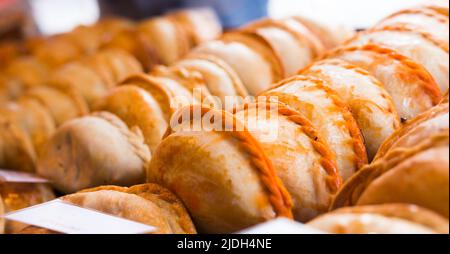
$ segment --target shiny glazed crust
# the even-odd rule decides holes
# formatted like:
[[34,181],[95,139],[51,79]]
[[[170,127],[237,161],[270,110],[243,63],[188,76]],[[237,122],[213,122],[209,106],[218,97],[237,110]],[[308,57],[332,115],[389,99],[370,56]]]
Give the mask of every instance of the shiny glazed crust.
[[366,148],[368,153],[369,159],[373,159],[383,141],[389,137],[394,131],[400,127],[400,118],[396,111],[393,100],[380,82],[363,69],[357,67],[344,61],[337,59],[329,59],[314,63],[303,70],[299,72],[299,74],[316,77],[325,81],[324,84],[327,85],[337,93],[348,105],[364,136]]
[[[376,78],[382,82],[385,88],[395,100],[396,107],[401,117],[405,120],[411,119],[435,105],[441,100],[441,94],[438,86],[430,74],[420,65],[408,58],[390,49],[373,44],[368,44],[363,46],[354,46],[342,47],[326,54],[323,58],[337,58],[342,59],[367,70]],[[383,67],[383,75],[379,75],[380,67]]]
[[[368,160],[363,138],[359,128],[349,109],[333,90],[332,90],[321,80],[313,77],[301,76],[299,75],[283,81],[277,84],[260,96],[275,97],[272,99],[280,101],[286,104],[300,112],[308,119],[312,122],[314,126],[333,151],[338,167],[340,173],[344,181],[366,164]],[[330,116],[329,112],[336,113]],[[327,129],[318,129],[326,126]]]

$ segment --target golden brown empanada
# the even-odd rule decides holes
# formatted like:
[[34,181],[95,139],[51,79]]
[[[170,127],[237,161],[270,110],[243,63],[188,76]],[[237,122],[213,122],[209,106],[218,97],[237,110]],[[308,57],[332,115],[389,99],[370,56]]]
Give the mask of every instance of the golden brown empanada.
[[[77,193],[62,197],[61,199],[67,202],[86,208],[91,209],[133,221],[156,227],[156,230],[151,233],[162,234],[195,234],[196,230],[191,220],[189,215],[180,200],[168,190],[156,184],[142,184],[128,188],[113,186],[103,186],[91,189],[84,190]],[[25,234],[53,234],[57,232],[37,227],[28,227],[20,233]]]
[[[159,183],[171,190],[183,201],[190,213],[199,231],[203,233],[230,233],[278,216],[292,217],[290,197],[283,184],[277,176],[271,162],[258,142],[232,114],[199,105],[185,106],[175,113],[171,121],[172,125],[167,137],[160,143],[155,152],[147,171],[148,181]],[[211,129],[188,130],[189,125],[197,126],[202,123],[214,123],[216,130]]]
[[20,127],[8,120],[0,118],[0,167],[2,168],[20,170],[18,171],[35,172],[36,153],[29,135],[25,132]]
[[141,64],[131,55],[125,51],[120,49],[106,49],[99,52],[92,57],[99,59],[99,61],[107,66],[109,70],[112,74],[114,83],[113,82],[112,87],[123,81],[127,77],[131,75],[143,72]]
[[90,107],[98,99],[106,95],[108,91],[108,87],[98,75],[91,69],[87,66],[79,62],[73,62],[65,65],[53,72],[48,82],[49,86],[51,86],[62,89],[70,89],[79,92],[88,104]]
[[[202,102],[211,96],[204,79],[200,72],[189,70],[186,68],[179,66],[166,67],[164,66],[156,66],[149,74],[157,79],[160,79],[165,86],[170,86],[170,83],[176,83],[191,93],[191,96],[187,96],[187,99],[191,97],[195,100],[191,102],[192,105],[195,101]],[[176,89],[175,87],[170,89]]]
[[364,165],[367,163],[367,156],[362,135],[348,107],[328,85],[324,84],[324,81],[313,77],[299,76],[301,75],[282,81],[271,89],[261,94],[269,99],[277,100],[286,104],[303,114],[306,118],[310,120],[320,135],[330,147],[337,164],[341,177],[346,180]]
[[[181,66],[189,70],[197,71],[201,74],[208,89],[212,95],[219,97],[222,103],[226,103],[226,99],[233,99],[229,96],[239,96],[243,98],[247,96],[248,92],[236,72],[225,62],[219,58],[211,55],[198,54],[194,54],[189,57],[177,62],[176,65]],[[236,101],[228,105],[224,105],[229,109],[240,102]]]
[[337,210],[321,216],[310,222],[307,225],[329,233],[338,234],[431,234],[448,234],[448,219],[428,210],[417,206],[404,204],[384,204],[386,205],[368,206],[362,206],[343,208]]
[[147,144],[151,151],[153,151],[162,138],[167,128],[168,124],[157,100],[143,89],[136,86],[128,85],[124,85],[111,90],[108,95],[98,101],[95,105],[94,110],[101,111],[107,111],[113,113],[126,123],[130,129],[135,126],[139,127],[142,132],[146,144]]
[[284,76],[283,66],[279,57],[270,44],[261,36],[255,33],[240,31],[237,31],[224,34],[219,40],[207,42],[193,50],[194,54],[206,54],[215,56],[223,60],[233,68],[239,76],[250,94],[255,95],[265,90],[272,84],[281,80]]
[[299,74],[316,77],[325,80],[324,84],[333,89],[347,104],[351,109],[353,115],[364,137],[367,151],[370,160],[373,159],[383,141],[389,137],[396,129],[400,127],[400,119],[395,108],[393,100],[380,82],[364,70],[341,60],[335,59],[330,59],[317,62],[303,70]]
[[438,103],[441,99],[440,89],[429,72],[422,66],[409,58],[402,55],[390,49],[374,44],[370,44],[362,46],[352,46],[342,47],[328,53],[324,58],[338,58],[365,69],[381,82],[394,100],[397,111],[404,121],[410,119],[427,110]]
[[190,46],[189,39],[182,27],[176,22],[169,18],[161,17],[156,17],[142,22],[138,24],[138,29],[143,35],[146,41],[153,46],[158,56],[160,62],[166,65],[170,65],[189,52]]
[[22,98],[28,99],[32,99],[36,100],[40,103],[49,111],[57,126],[62,124],[67,121],[77,117],[80,117],[88,113],[88,107],[81,95],[69,88],[65,89],[59,89],[54,87],[44,86],[40,86],[28,90]]
[[0,81],[2,89],[6,95],[7,99],[16,99],[20,97],[26,90],[32,87],[44,84],[47,79],[49,74],[49,70],[46,66],[36,59],[32,57],[20,57],[11,62],[2,72],[3,77]]
[[318,37],[325,47],[327,49],[331,49],[339,45],[345,41],[353,36],[354,32],[350,29],[346,27],[340,26],[332,26],[323,24],[315,20],[310,19],[302,16],[295,16],[287,19],[292,20],[301,24],[311,31],[314,35]]
[[436,82],[439,86],[441,93],[445,93],[449,88],[449,58],[448,43],[444,43],[427,32],[423,32],[408,28],[404,26],[390,26],[379,29],[373,29],[367,32],[360,33],[352,40],[347,44],[352,45],[364,45],[368,43],[372,43],[388,47],[395,50],[401,54],[410,58],[420,64],[424,66],[433,77]]
[[[0,182],[0,202],[4,204],[4,212],[7,213],[25,208],[46,202],[54,199],[55,195],[52,190],[48,184],[38,183],[7,183]],[[18,233],[28,225],[22,223],[13,221],[6,221],[5,226],[5,233],[10,234]]]
[[399,129],[384,141],[377,154],[376,155],[375,160],[381,158],[390,150],[397,148],[407,148],[411,147],[432,135],[436,134],[449,129],[449,106],[447,102],[436,106],[426,112],[407,122],[403,127]]
[[58,129],[45,146],[37,164],[37,170],[38,174],[51,180],[55,188],[64,193],[71,193],[86,188],[109,184],[128,186],[145,182],[145,166],[150,158],[150,152],[143,139],[140,129],[136,126],[131,129],[115,115],[105,112],[99,112],[88,116],[72,120],[62,125]]
[[305,222],[327,211],[333,194],[340,188],[342,181],[337,168],[333,153],[309,120],[293,109],[282,103],[268,102],[263,101],[256,103],[246,104],[236,109],[235,114],[236,118],[245,124],[250,133],[258,140],[268,157],[272,162],[277,174],[291,195],[293,202],[293,213],[296,220]]
[[219,20],[213,9],[205,8],[200,8],[196,9],[189,9],[177,11],[169,13],[168,17],[172,19],[180,25],[181,25],[182,29],[186,32],[190,42],[191,47],[195,46],[207,41],[215,39],[222,33],[222,28]]
[[72,61],[76,60],[79,56],[83,54],[83,49],[78,45],[72,41],[69,37],[63,34],[61,35],[56,35],[45,39],[35,45],[31,50],[31,54],[37,59],[42,62],[46,64],[49,68],[53,69],[57,67]]
[[319,46],[323,46],[314,39],[313,35],[308,34],[308,29],[301,30],[296,26],[290,25],[286,22],[269,19],[264,19],[266,20],[257,21],[242,28],[245,30],[254,32],[266,39],[277,53],[284,67],[286,77],[295,74],[300,69],[305,67],[313,61],[317,57],[322,54],[324,49]]
[[404,26],[410,29],[420,32],[425,32],[430,34],[434,37],[446,43],[448,48],[449,38],[449,28],[448,7],[447,10],[447,14],[446,16],[439,12],[440,8],[435,5],[433,6],[429,6],[425,8],[415,8],[403,10],[393,14],[381,21],[374,27],[377,29],[381,29],[385,27],[394,26]]
[[431,136],[413,147],[390,150],[383,158],[378,160],[361,170],[346,183],[336,196],[331,208],[333,209],[347,205],[363,205],[393,203],[406,203],[415,204],[432,210],[448,218],[449,202],[449,132],[447,130]]

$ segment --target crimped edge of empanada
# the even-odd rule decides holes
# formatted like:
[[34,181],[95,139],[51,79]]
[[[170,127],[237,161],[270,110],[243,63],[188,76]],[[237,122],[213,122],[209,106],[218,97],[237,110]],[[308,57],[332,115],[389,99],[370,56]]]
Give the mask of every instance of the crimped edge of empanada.
[[[269,201],[273,208],[277,216],[281,216],[289,218],[293,218],[292,209],[292,201],[289,193],[282,182],[278,177],[270,159],[268,158],[260,144],[234,115],[225,111],[215,109],[201,105],[190,105],[178,110],[171,120],[171,124],[166,133],[164,139],[174,132],[172,128],[182,121],[181,117],[184,115],[183,111],[198,112],[202,114],[198,117],[202,117],[208,113],[212,113],[221,117],[223,130],[229,130],[224,126],[231,126],[233,130],[217,132],[226,135],[237,140],[240,145],[242,150],[248,154],[252,162],[260,177],[262,185],[264,186],[267,192]],[[195,120],[193,114],[189,114],[191,123]]]

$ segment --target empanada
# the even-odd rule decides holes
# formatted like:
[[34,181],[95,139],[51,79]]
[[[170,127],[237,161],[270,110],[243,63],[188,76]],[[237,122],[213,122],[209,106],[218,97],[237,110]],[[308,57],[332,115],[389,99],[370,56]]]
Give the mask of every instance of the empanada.
[[352,40],[347,44],[352,45],[364,45],[368,43],[373,43],[388,47],[395,50],[401,54],[410,58],[425,67],[434,78],[440,89],[441,93],[445,93],[449,88],[449,58],[448,43],[443,43],[428,33],[418,31],[402,26],[390,26],[377,30],[373,29],[367,32],[360,33]]
[[286,77],[293,75],[300,69],[305,67],[313,61],[318,56],[323,53],[323,48],[320,48],[321,44],[314,40],[309,35],[307,30],[301,30],[296,27],[289,25],[284,22],[270,19],[266,19],[264,20],[258,21],[248,25],[243,28],[245,30],[254,32],[266,39],[277,53],[284,67]]
[[106,65],[109,69],[109,71],[113,74],[114,82],[113,86],[114,86],[123,81],[127,76],[143,72],[141,64],[131,55],[124,50],[116,49],[106,49],[99,52],[91,57],[99,58],[102,63]]
[[139,127],[142,132],[145,142],[152,152],[161,140],[167,128],[168,124],[157,100],[143,89],[136,86],[128,85],[124,85],[111,90],[108,95],[98,101],[94,106],[94,110],[99,111],[107,111],[113,113],[126,123],[130,129],[135,126]]
[[[91,189],[84,190],[80,192],[62,197],[62,200],[82,207],[95,210],[112,215],[151,226],[156,227],[156,230],[151,233],[162,234],[195,234],[196,230],[191,220],[189,215],[180,200],[168,190],[156,184],[144,184],[133,186],[129,188],[113,186],[103,186]],[[49,230],[36,227],[30,227],[20,232],[27,234],[50,234],[56,232]]]
[[51,114],[54,120],[56,125],[58,126],[71,119],[82,116],[88,113],[88,106],[85,101],[80,94],[73,90],[69,88],[65,89],[60,89],[52,87],[46,86],[40,86],[31,89],[26,92],[23,98],[36,100],[44,106]]
[[368,206],[362,206],[343,208],[337,210],[321,216],[310,222],[307,225],[329,233],[338,234],[431,234],[448,234],[448,219],[445,218],[426,209],[412,205],[402,204],[384,204],[386,205]]
[[[147,171],[147,178],[149,182],[156,182],[170,189],[183,201],[190,213],[199,231],[203,233],[230,233],[278,216],[292,217],[290,196],[260,144],[232,114],[199,105],[185,106],[175,113],[171,121],[171,128],[167,136],[156,149]],[[203,123],[205,128],[196,129]],[[209,122],[214,126],[206,126]]]
[[[426,8],[416,8],[403,10],[393,14],[386,18],[380,22],[374,27],[377,29],[381,29],[385,27],[394,26],[404,26],[410,29],[420,32],[426,32],[430,34],[434,37],[446,43],[448,48],[449,38],[449,21],[448,14],[445,16],[439,13],[438,9],[435,9],[436,6],[430,6]],[[447,10],[448,13],[448,7]]]
[[336,58],[341,59],[365,69],[381,82],[394,100],[397,111],[404,121],[410,119],[427,110],[437,104],[441,99],[441,93],[439,87],[434,80],[430,73],[422,66],[409,58],[402,55],[390,49],[374,44],[369,44],[362,46],[352,46],[342,47],[328,53],[324,58]]
[[[212,95],[219,97],[222,103],[226,103],[228,98],[229,100],[231,96],[239,96],[243,98],[247,96],[248,92],[236,72],[225,62],[219,58],[211,55],[194,54],[189,57],[182,60],[176,63],[179,66],[201,73],[208,89]],[[231,108],[238,102],[228,106]]]
[[399,129],[383,142],[375,158],[376,159],[382,158],[389,150],[397,148],[408,148],[426,139],[431,135],[433,135],[449,129],[449,107],[448,103],[443,103],[431,109],[406,123],[401,129]]
[[[55,123],[47,109],[38,102],[31,99],[24,98],[15,103],[14,101],[7,104],[2,108],[0,108],[0,118],[3,118],[11,124],[17,126],[25,135],[29,137],[37,154],[41,151],[43,145],[55,130]],[[5,135],[8,135],[8,131],[2,130],[6,132]]]
[[169,18],[161,17],[156,17],[142,22],[138,24],[138,29],[143,35],[146,41],[153,46],[158,56],[160,62],[166,65],[172,64],[186,54],[190,48],[189,40],[186,33],[181,26]]
[[330,147],[336,160],[340,175],[345,180],[367,163],[367,156],[362,135],[348,107],[329,86],[324,84],[324,81],[313,77],[301,76],[299,75],[279,83],[269,90],[259,95],[282,102],[302,113],[306,118],[310,120],[320,135]]
[[[0,202],[4,204],[4,212],[7,213],[17,210],[23,209],[32,206],[46,202],[54,199],[55,195],[52,190],[48,184],[38,183],[16,183],[0,182]],[[10,234],[18,233],[28,225],[22,223],[13,221],[6,221],[5,226],[5,233]],[[0,232],[2,229],[0,227]]]
[[267,40],[257,34],[243,31],[237,31],[224,34],[219,40],[212,41],[205,43],[193,50],[194,54],[206,54],[215,56],[223,60],[233,68],[239,76],[250,94],[255,95],[265,90],[272,84],[281,80],[284,76],[283,66],[278,55]]
[[2,72],[3,77],[0,81],[2,87],[5,94],[8,99],[16,99],[20,97],[27,89],[43,84],[47,79],[49,74],[49,70],[43,63],[32,57],[20,57],[11,62]]
[[400,148],[389,151],[383,158],[378,160],[361,170],[346,183],[336,196],[331,208],[333,209],[347,205],[363,205],[393,203],[406,203],[415,204],[427,208],[447,217],[448,219],[449,203],[449,134],[447,130],[432,136],[413,147],[409,148]]
[[115,115],[105,112],[99,112],[88,116],[72,120],[64,124],[58,129],[45,146],[37,164],[37,170],[38,174],[51,180],[55,188],[64,193],[71,193],[83,189],[108,184],[128,186],[145,182],[145,166],[150,159],[150,152],[143,139],[141,131],[138,127],[128,128],[126,124]]
[[[176,83],[191,93],[191,96],[186,97],[189,98],[191,97],[198,102],[202,102],[211,96],[211,95],[206,85],[205,81],[200,73],[196,71],[192,71],[180,66],[164,67],[166,66],[156,66],[150,73],[150,75],[162,80],[164,85],[168,86],[168,84],[173,82]],[[194,100],[190,103],[193,104]]]
[[370,160],[373,159],[383,141],[389,137],[396,129],[400,127],[400,119],[395,108],[393,100],[380,82],[364,70],[341,60],[335,59],[330,59],[317,62],[303,70],[298,74],[317,77],[327,82],[323,82],[337,93],[341,99],[343,99],[351,109],[353,115],[364,137],[367,151]]
[[[170,78],[162,77],[156,77],[152,75],[141,74],[139,75],[133,75],[127,78],[121,85],[130,85],[137,86],[144,89],[154,97],[158,102],[167,122],[169,122],[172,115],[174,111],[183,106],[193,104],[197,104],[200,102],[194,97],[194,93],[182,84]],[[196,94],[201,98],[201,92]]]
[[298,112],[284,104],[280,103],[260,101],[256,103],[246,104],[236,109],[235,114],[236,118],[245,124],[250,133],[258,140],[268,157],[271,161],[277,174],[291,195],[293,203],[293,213],[296,220],[305,222],[322,213],[326,212],[331,201],[332,196],[340,187],[342,183],[333,154],[327,144],[308,120]]
[[187,32],[188,37],[190,41],[191,47],[195,46],[207,41],[215,39],[222,33],[222,28],[219,19],[215,13],[213,9],[203,8],[196,9],[189,9],[177,11],[169,13],[168,17],[173,19],[173,20],[181,25],[183,30]]
[[318,37],[325,47],[327,49],[331,49],[339,45],[345,41],[353,36],[354,32],[350,29],[346,27],[340,26],[332,26],[323,24],[315,20],[310,19],[302,16],[295,16],[287,19],[293,20],[301,24],[311,31],[314,35]]
[[80,62],[73,62],[63,66],[57,70],[53,72],[48,82],[48,85],[51,86],[62,89],[71,89],[80,93],[90,107],[98,99],[106,95],[108,91],[108,87],[98,75],[91,69],[88,66],[84,65]]

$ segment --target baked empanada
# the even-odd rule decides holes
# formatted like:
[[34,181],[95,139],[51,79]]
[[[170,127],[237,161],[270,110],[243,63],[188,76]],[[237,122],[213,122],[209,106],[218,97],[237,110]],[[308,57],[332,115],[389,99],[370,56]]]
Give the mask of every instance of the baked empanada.
[[346,183],[336,196],[331,208],[333,209],[347,205],[364,205],[394,203],[406,203],[415,204],[427,208],[447,217],[448,219],[449,211],[449,132],[447,130],[432,136],[413,147],[407,148],[402,148],[390,150],[383,158],[378,160],[361,170]]
[[[237,74],[227,63],[220,59],[211,55],[195,54],[176,63],[176,65],[181,66],[187,69],[199,72],[202,76],[208,89],[212,95],[219,97],[222,103],[226,103],[226,100],[233,96],[239,96],[243,98],[247,96],[248,92]],[[231,108],[240,101],[236,101],[236,103],[233,102],[232,105],[224,105]]]
[[367,32],[359,33],[354,39],[349,42],[350,45],[364,45],[368,43],[378,44],[395,50],[401,54],[412,59],[426,68],[429,73],[433,76],[440,89],[442,94],[446,92],[449,88],[449,58],[448,43],[443,43],[428,33],[418,31],[402,26],[392,26],[390,27],[385,27],[380,30],[375,30],[373,29]]
[[166,65],[170,65],[188,53],[190,46],[189,39],[186,35],[187,31],[184,31],[182,27],[171,19],[163,17],[157,17],[142,22],[138,24],[138,29],[143,35],[146,41],[153,46],[158,56],[160,62]]
[[296,220],[305,222],[327,211],[333,194],[339,189],[342,183],[332,151],[319,135],[309,120],[293,109],[282,103],[260,101],[256,103],[246,104],[236,109],[235,114],[236,118],[245,124],[250,133],[256,138],[272,163],[277,174],[291,195],[293,203],[293,213]]
[[301,76],[300,75],[283,81],[276,85],[271,89],[261,94],[269,99],[280,101],[288,105],[303,114],[306,118],[310,120],[320,135],[330,147],[337,164],[341,177],[346,180],[364,165],[367,163],[367,156],[362,135],[348,107],[329,86],[324,84],[324,81],[313,77]]
[[48,85],[51,86],[62,89],[70,89],[74,91],[79,92],[88,104],[90,107],[98,99],[106,95],[108,91],[108,86],[103,81],[96,73],[96,72],[80,62],[73,62],[65,65],[53,72],[48,82]]
[[0,167],[2,168],[20,170],[18,171],[35,172],[36,153],[31,140],[29,136],[20,127],[8,120],[0,118]]
[[[55,195],[52,190],[48,184],[38,183],[16,183],[0,182],[0,202],[4,204],[4,212],[7,213],[17,210],[23,209],[32,206],[46,202],[54,199]],[[22,223],[13,221],[6,221],[5,226],[5,233],[10,234],[18,233],[28,225]],[[2,229],[0,227],[0,232]]]
[[255,95],[265,90],[272,84],[281,80],[284,76],[283,66],[279,57],[270,44],[261,36],[255,33],[240,31],[225,33],[219,40],[207,42],[193,50],[194,54],[206,54],[215,56],[223,60],[233,68],[239,76],[250,94]]
[[342,47],[328,53],[324,58],[338,58],[365,69],[373,76],[381,82],[394,100],[397,111],[404,121],[410,119],[427,110],[437,104],[441,99],[440,89],[429,72],[422,66],[409,58],[399,54],[395,51],[375,44],[369,44],[362,46],[352,46]]
[[386,205],[368,206],[362,206],[343,208],[337,210],[321,216],[310,222],[307,225],[329,233],[338,234],[431,234],[448,234],[448,219],[428,210],[417,206],[404,204],[384,204]]
[[3,78],[0,81],[2,89],[6,95],[7,99],[17,99],[28,89],[39,85],[43,85],[47,79],[49,74],[48,68],[42,63],[36,59],[32,57],[20,57],[11,62],[6,68],[2,70],[2,74]]
[[[153,233],[158,234],[195,234],[196,230],[184,206],[177,197],[168,190],[156,184],[143,184],[127,188],[114,186],[103,186],[91,189],[87,189],[74,194],[61,197],[63,201],[71,203],[81,207],[96,210],[101,212],[144,224],[157,228]],[[57,232],[36,227],[31,227],[20,232],[23,234],[49,234]]]
[[131,75],[143,72],[141,64],[131,55],[124,50],[116,49],[105,49],[92,56],[94,58],[98,58],[100,62],[106,65],[109,69],[112,74],[114,83],[112,85],[114,86],[123,81],[127,77]]
[[143,89],[136,86],[128,85],[124,85],[111,90],[108,95],[98,101],[94,106],[94,110],[99,111],[107,111],[113,113],[126,123],[130,129],[136,126],[141,130],[146,144],[147,144],[151,151],[153,151],[162,138],[167,128],[168,124],[157,100]]
[[399,129],[384,141],[377,154],[376,155],[375,160],[383,157],[389,150],[397,148],[406,148],[411,147],[433,135],[449,129],[449,106],[447,102],[434,107],[428,111],[407,122],[403,127]]
[[[439,13],[439,7],[435,8],[437,6],[430,6],[426,8],[416,8],[403,10],[393,14],[380,22],[374,27],[377,29],[381,29],[385,27],[394,26],[404,26],[410,29],[420,32],[426,32],[430,34],[434,37],[446,43],[447,47],[449,42],[449,21],[448,14],[445,16]],[[448,13],[448,7],[447,10]]]
[[314,35],[318,37],[325,47],[327,49],[331,49],[339,45],[353,36],[354,34],[353,30],[349,28],[342,26],[332,26],[323,24],[315,20],[310,19],[302,16],[296,16],[287,19],[293,20],[303,25],[309,29]]
[[380,82],[364,70],[341,60],[335,59],[330,59],[317,62],[303,70],[298,74],[317,77],[327,82],[322,83],[327,85],[337,93],[341,99],[343,99],[351,109],[351,111],[364,137],[366,149],[370,160],[373,159],[383,141],[389,137],[396,129],[400,127],[400,119],[395,108],[393,100]]
[[41,86],[30,89],[26,92],[23,98],[28,99],[32,99],[36,100],[40,103],[50,112],[53,119],[56,125],[58,126],[71,119],[82,116],[88,113],[88,106],[85,101],[80,94],[75,91],[71,89],[60,89],[52,87],[46,86]]
[[198,45],[206,41],[212,40],[217,38],[222,32],[222,28],[219,19],[215,13],[213,9],[203,8],[199,8],[197,9],[190,9],[177,11],[169,14],[168,17],[173,19],[173,20],[181,25],[183,30],[187,32],[188,37],[190,41],[191,47]]
[[[190,213],[199,231],[203,233],[230,233],[278,216],[292,217],[290,196],[260,144],[232,114],[199,105],[184,107],[175,113],[171,121],[171,130],[156,149],[147,171],[147,178],[149,182],[156,182],[170,189],[183,201]],[[209,122],[213,126],[206,126]],[[203,123],[205,127],[198,126]]]
[[285,24],[289,22],[280,21],[269,19],[258,21],[244,27],[243,30],[252,31],[266,39],[277,53],[283,65],[286,77],[293,75],[300,69],[305,67],[323,52],[323,48],[320,48],[321,44],[311,38],[308,33],[308,30],[300,30],[296,26]]
[[55,188],[64,193],[71,193],[83,189],[108,184],[128,186],[145,182],[145,166],[150,159],[150,152],[143,139],[140,129],[136,127],[129,129],[125,123],[113,114],[105,112],[99,112],[88,116],[72,120],[62,125],[58,129],[45,146],[37,164],[37,170],[38,174],[51,180]]

